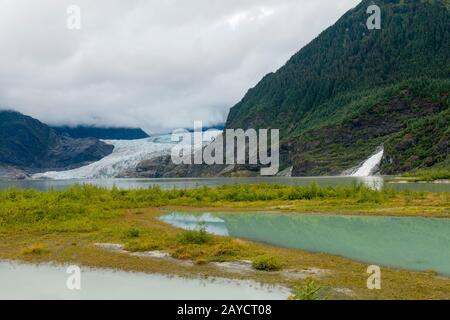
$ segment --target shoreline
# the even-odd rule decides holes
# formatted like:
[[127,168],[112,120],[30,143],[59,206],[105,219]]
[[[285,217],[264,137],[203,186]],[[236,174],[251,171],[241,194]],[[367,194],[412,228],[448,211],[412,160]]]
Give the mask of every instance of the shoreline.
[[[166,224],[158,218],[169,210],[195,212],[243,212],[268,211],[283,214],[294,214],[298,212],[305,214],[360,215],[438,218],[449,218],[449,194],[421,193],[408,193],[370,190],[363,187],[348,187],[330,188],[257,185],[253,186],[227,186],[213,189],[203,188],[192,190],[162,190],[155,188],[144,190],[106,190],[89,186],[72,188],[66,191],[0,191],[1,202],[0,217],[4,222],[0,228],[0,260],[4,259],[32,263],[80,264],[95,268],[111,268],[125,271],[153,273],[186,277],[218,277],[232,279],[254,280],[260,283],[285,286],[291,289],[302,284],[306,280],[289,277],[283,272],[256,271],[239,273],[218,267],[214,263],[253,261],[263,256],[276,258],[282,262],[284,270],[290,270],[300,274],[306,270],[328,270],[319,277],[313,277],[318,285],[330,291],[331,298],[368,299],[448,299],[450,291],[450,278],[443,277],[434,272],[412,271],[383,267],[383,290],[368,290],[366,285],[368,264],[333,255],[279,247],[235,238],[216,236],[198,239],[185,231]],[[124,245],[127,251],[139,253],[162,250],[174,259],[193,262],[180,264],[170,260],[149,257],[144,254],[132,255],[98,249],[95,243],[108,243]],[[293,200],[285,199],[284,194],[300,199]],[[351,292],[351,297],[338,291]]]
[[[58,235],[32,234],[17,236],[13,240],[6,235],[0,235],[0,259],[7,259],[23,263],[81,264],[92,268],[108,268],[120,271],[141,272],[148,274],[160,274],[170,276],[177,276],[190,279],[195,278],[212,278],[216,277],[234,280],[248,280],[255,281],[263,285],[279,285],[291,289],[303,281],[285,277],[280,273],[258,271],[247,273],[232,272],[210,264],[202,264],[184,265],[161,259],[155,259],[102,250],[95,246],[95,237],[81,234]],[[336,295],[331,297],[338,299],[401,299],[430,298],[445,299],[450,291],[450,278],[442,276],[434,272],[424,272],[382,267],[384,280],[390,282],[388,292],[384,291],[379,292],[367,290],[365,286],[367,263],[360,262],[337,256],[294,249],[288,249],[229,237],[230,242],[244,245],[247,251],[263,252],[270,255],[278,256],[287,261],[287,269],[303,270],[315,268],[331,271],[323,277],[314,278],[317,283]],[[127,210],[125,220],[132,218],[155,225],[171,232],[178,233],[183,231],[161,222],[157,219],[165,212],[155,208],[148,208],[144,210]],[[25,243],[45,243],[49,249],[49,253],[34,255],[24,255],[20,253]],[[403,288],[405,281],[431,284],[419,293],[411,287]],[[123,238],[116,238],[114,243],[123,242]],[[351,292],[350,296],[339,292]],[[447,293],[443,295],[438,294],[442,290]],[[4,248],[9,247],[8,253]],[[72,244],[77,241],[76,245]]]
[[252,204],[246,207],[235,206],[213,207],[209,206],[203,207],[175,206],[165,206],[158,208],[162,211],[161,215],[174,210],[186,213],[201,213],[208,211],[215,213],[233,214],[246,213],[265,213],[291,215],[314,215],[318,216],[323,215],[335,216],[376,217],[383,217],[410,218],[414,217],[419,218],[446,219],[450,219],[450,209],[446,212],[433,212],[427,213],[423,211],[412,212],[390,211],[386,211],[382,208],[378,210],[372,210],[356,208],[342,208],[334,209],[331,207],[324,207],[319,209],[316,207],[302,206],[302,204],[295,203],[290,205],[274,205],[268,208],[258,204],[251,208]]
[[398,178],[394,178],[394,180],[388,180],[384,183],[391,184],[403,184],[414,183],[423,184],[427,183],[442,184],[450,184],[450,180],[448,179],[425,180],[423,180],[413,178],[409,178],[399,177]]

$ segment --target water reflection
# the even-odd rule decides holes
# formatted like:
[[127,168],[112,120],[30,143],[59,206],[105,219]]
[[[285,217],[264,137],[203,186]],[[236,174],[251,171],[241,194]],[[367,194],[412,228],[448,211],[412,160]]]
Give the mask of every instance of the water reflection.
[[187,230],[198,230],[204,228],[208,232],[212,234],[223,236],[228,236],[229,234],[224,220],[220,218],[212,216],[211,214],[207,213],[200,215],[190,215],[173,213],[173,214],[162,216],[160,219],[165,222],[180,228]]
[[383,188],[384,184],[384,178],[380,176],[367,176],[365,177],[355,177],[357,182],[360,183],[361,183],[369,187],[370,188],[377,190],[381,190]]

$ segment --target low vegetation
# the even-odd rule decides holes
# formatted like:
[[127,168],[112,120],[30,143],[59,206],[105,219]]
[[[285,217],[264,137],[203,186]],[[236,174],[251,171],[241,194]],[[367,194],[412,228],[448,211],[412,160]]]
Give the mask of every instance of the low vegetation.
[[260,271],[278,271],[282,269],[283,267],[283,263],[278,258],[271,256],[262,256],[254,259],[252,265],[253,268]]
[[21,253],[24,255],[41,255],[49,252],[49,249],[44,245],[32,245],[28,247],[23,249]]
[[[182,211],[237,212],[268,210],[290,212],[331,212],[335,214],[417,215],[439,217],[449,217],[449,193],[399,192],[387,189],[377,191],[361,185],[322,188],[314,184],[310,186],[247,185],[181,190],[162,190],[157,187],[141,190],[104,189],[88,185],[78,185],[64,191],[51,190],[47,192],[11,189],[0,192],[0,259],[40,262],[73,263],[99,267],[187,276],[209,276],[251,279],[273,284],[283,284],[293,289],[299,281],[283,275],[290,270],[317,268],[332,271],[330,275],[316,280],[317,286],[328,288],[350,288],[357,298],[442,298],[450,289],[450,282],[446,282],[431,273],[418,273],[385,269],[382,274],[386,284],[381,293],[367,290],[365,285],[366,265],[337,257],[269,246],[233,238],[209,235],[202,226],[195,230],[180,230],[161,221],[158,217],[170,210]],[[95,243],[111,243],[124,245],[125,249],[132,252],[161,251],[178,260],[142,258],[101,249]],[[239,262],[252,261],[253,268],[265,272],[231,272],[214,266],[211,262]],[[315,297],[311,285],[296,297]],[[419,291],[412,285],[405,287],[404,283],[412,283],[421,283]],[[269,272],[282,269],[284,272]]]
[[450,180],[450,168],[443,168],[441,169],[423,169],[412,172],[405,175],[404,176],[415,182],[422,181],[429,181],[446,180]]
[[294,287],[293,294],[289,299],[292,300],[319,300],[321,297],[321,293],[323,289],[323,288],[317,285],[315,281],[311,279],[307,279],[303,284]]
[[126,237],[129,238],[138,238],[140,235],[140,230],[135,228],[130,228],[126,233]]
[[195,244],[200,245],[204,244],[209,243],[212,241],[212,236],[206,232],[207,231],[203,228],[199,229],[201,230],[191,230],[185,231],[179,234],[178,241],[183,244]]
[[[11,189],[0,192],[0,231],[18,229],[36,230],[44,232],[81,232],[88,233],[98,230],[101,221],[120,217],[122,209],[139,209],[151,207],[183,206],[194,207],[221,207],[253,209],[262,208],[309,211],[374,214],[380,213],[401,215],[448,216],[449,193],[398,192],[390,189],[375,190],[363,185],[356,184],[349,186],[328,187],[322,188],[313,184],[309,186],[255,185],[224,186],[215,188],[204,187],[186,190],[161,190],[158,186],[143,190],[121,190],[117,188],[110,190],[88,185],[76,185],[64,191],[51,190],[47,192]],[[122,232],[129,238],[138,238],[142,233],[133,226]],[[186,233],[186,241],[196,237],[204,241],[205,236],[201,233]]]

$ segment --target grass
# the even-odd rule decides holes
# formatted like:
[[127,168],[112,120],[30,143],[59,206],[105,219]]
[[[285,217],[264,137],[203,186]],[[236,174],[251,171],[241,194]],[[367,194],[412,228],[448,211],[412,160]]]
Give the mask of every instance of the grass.
[[[65,191],[51,190],[47,192],[11,189],[0,192],[0,230],[22,230],[26,229],[44,232],[76,232],[89,233],[98,230],[102,221],[120,217],[122,209],[139,209],[151,207],[225,207],[243,210],[262,208],[275,210],[313,212],[326,212],[358,214],[407,215],[449,217],[449,193],[398,192],[390,189],[376,190],[360,185],[321,188],[313,184],[309,186],[249,185],[225,186],[217,188],[202,188],[186,190],[165,190],[155,187],[144,190],[122,190],[115,188],[110,190],[88,185],[76,185]],[[131,238],[139,236],[138,231],[126,231]],[[136,210],[138,215],[142,210]]]
[[140,240],[130,241],[126,243],[124,249],[128,251],[135,252],[139,252],[152,251],[161,249],[161,245],[156,241],[155,241],[147,239],[143,240]]
[[127,238],[138,238],[140,235],[140,230],[135,228],[129,228],[131,229],[127,230],[126,235]]
[[32,245],[26,248],[25,248],[21,251],[22,255],[42,255],[49,252],[49,250],[47,246],[38,244],[36,245]]
[[[233,238],[208,235],[204,229],[186,231],[175,228],[161,221],[158,217],[168,210],[203,211],[213,212],[270,210],[288,212],[331,212],[340,214],[413,215],[440,217],[450,217],[448,193],[397,192],[389,189],[377,191],[358,185],[330,188],[320,188],[316,185],[300,187],[268,185],[226,186],[218,188],[202,188],[190,190],[162,190],[155,188],[144,190],[109,190],[86,185],[73,187],[65,191],[8,190],[0,192],[0,259],[25,261],[37,263],[46,262],[67,263],[99,267],[185,276],[209,276],[248,279],[295,288],[297,284],[295,280],[284,277],[278,272],[256,272],[249,274],[231,273],[213,266],[209,262],[217,262],[250,260],[257,269],[268,271],[280,268],[298,270],[312,268],[331,270],[330,275],[316,280],[318,286],[326,288],[348,288],[355,292],[355,298],[366,299],[414,299],[431,299],[448,298],[450,290],[450,281],[427,272],[414,272],[383,268],[383,289],[380,293],[366,289],[366,265],[346,259],[328,255],[274,247]],[[122,243],[127,250],[135,252],[157,250],[167,252],[174,258],[193,261],[195,266],[187,267],[169,260],[147,259],[101,250],[94,243]]]
[[307,279],[304,284],[295,287],[293,291],[293,295],[288,299],[292,300],[319,300],[323,288],[317,285],[315,281],[311,279]]
[[179,234],[178,239],[178,241],[182,244],[193,244],[200,245],[204,244],[209,243],[212,241],[212,236],[206,232],[207,231],[203,228],[199,230],[191,230],[185,231]]
[[446,180],[450,180],[450,169],[446,168],[441,168],[443,169],[423,169],[412,172],[405,175],[404,176],[415,182],[422,181],[427,181]]

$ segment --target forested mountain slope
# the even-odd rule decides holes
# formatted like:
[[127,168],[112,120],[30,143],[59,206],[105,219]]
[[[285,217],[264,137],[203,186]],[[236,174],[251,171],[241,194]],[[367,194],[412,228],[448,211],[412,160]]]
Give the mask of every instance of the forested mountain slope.
[[[448,157],[448,123],[450,64],[450,0],[382,0],[376,1],[363,1],[291,58],[281,69],[264,77],[258,85],[250,90],[240,102],[230,110],[226,128],[280,128],[283,141],[290,151],[290,160],[283,165],[294,165],[293,175],[337,174],[356,165],[369,156],[380,146],[384,145],[386,151],[381,168],[382,173],[400,173],[423,167],[436,166]],[[374,2],[381,8],[381,30],[368,30],[366,23],[368,16],[367,7]]]

